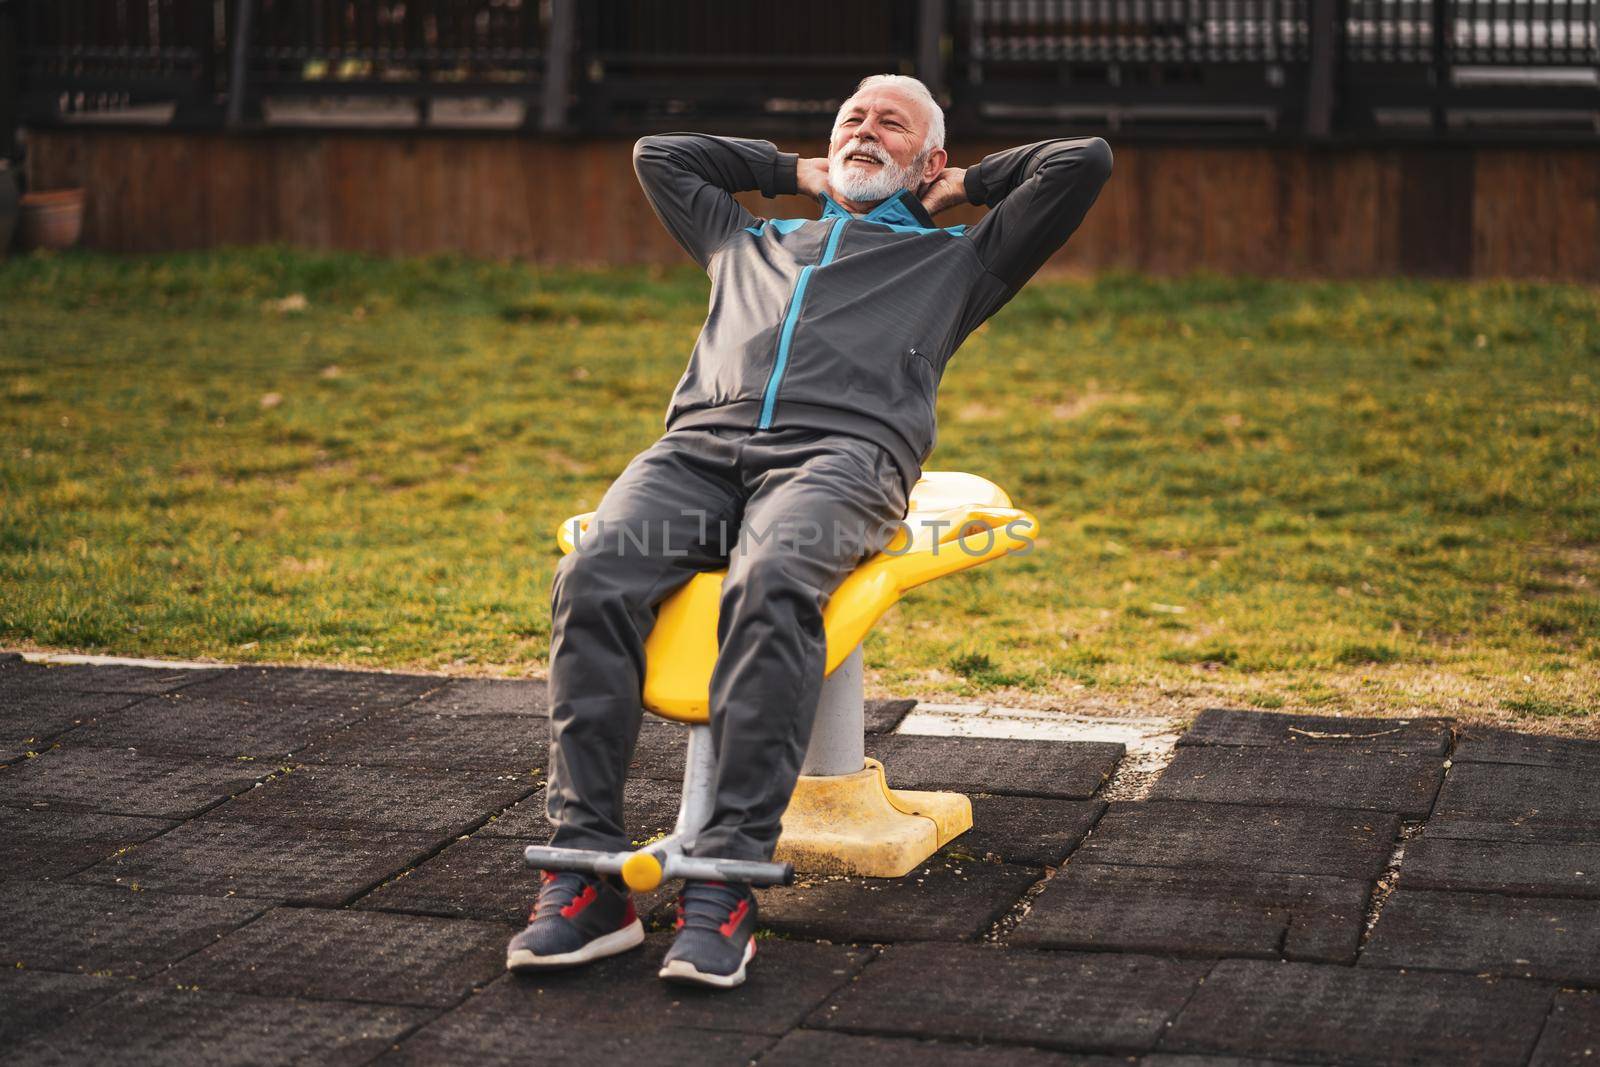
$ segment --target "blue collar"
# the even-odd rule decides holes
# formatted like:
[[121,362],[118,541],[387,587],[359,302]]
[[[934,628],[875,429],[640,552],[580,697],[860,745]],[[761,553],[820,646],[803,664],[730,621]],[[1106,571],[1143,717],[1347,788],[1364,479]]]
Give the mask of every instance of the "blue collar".
[[[921,229],[937,229],[936,225],[918,199],[908,190],[902,190],[894,195],[882,201],[861,219],[865,221]],[[822,219],[835,217],[850,219],[856,217],[824,191]]]

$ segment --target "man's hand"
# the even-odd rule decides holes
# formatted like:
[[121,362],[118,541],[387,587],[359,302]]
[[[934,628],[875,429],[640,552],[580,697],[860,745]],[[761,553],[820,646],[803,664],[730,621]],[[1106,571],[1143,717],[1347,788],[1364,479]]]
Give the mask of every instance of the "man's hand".
[[964,184],[966,168],[946,167],[941,173],[924,186],[919,193],[919,199],[930,217],[935,216],[948,208],[968,203]]
[[830,170],[829,162],[826,158],[816,157],[807,158],[803,157],[798,160],[796,173],[798,190],[801,194],[819,202],[827,189]]

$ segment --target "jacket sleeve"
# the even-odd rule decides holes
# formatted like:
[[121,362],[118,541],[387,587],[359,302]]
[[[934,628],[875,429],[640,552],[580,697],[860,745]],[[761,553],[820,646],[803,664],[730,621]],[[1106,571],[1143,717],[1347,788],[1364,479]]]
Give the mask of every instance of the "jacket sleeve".
[[732,196],[737,192],[759,190],[765,197],[797,193],[797,154],[780,152],[771,142],[688,133],[674,133],[643,137],[634,145],[634,168],[653,211],[679,244],[705,269],[713,253],[731,236],[758,220]]
[[1005,287],[1003,304],[1059,249],[1079,226],[1112,171],[1112,153],[1105,139],[1095,138],[1047,140],[991,154],[965,172],[965,189],[969,201],[991,207],[990,213],[966,231],[987,271]]

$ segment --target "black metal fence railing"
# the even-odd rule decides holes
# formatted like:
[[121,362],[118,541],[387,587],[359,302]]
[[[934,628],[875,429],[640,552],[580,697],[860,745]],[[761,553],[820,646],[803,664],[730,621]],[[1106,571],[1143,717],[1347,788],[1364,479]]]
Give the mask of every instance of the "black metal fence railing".
[[1281,137],[1345,135],[1468,136],[1492,130],[1591,138],[1600,137],[1600,0],[907,0],[783,2],[779,0],[0,0],[0,54],[17,57],[0,70],[0,117],[12,106],[30,124],[72,121],[88,113],[193,125],[271,123],[287,103],[328,125],[363,124],[373,102],[410,109],[410,121],[441,124],[434,101],[466,97],[488,101],[516,124],[584,134],[619,134],[694,123],[776,133],[815,129],[864,73],[916,73],[948,102],[951,128],[968,133],[1050,122],[1174,135],[1258,132]]

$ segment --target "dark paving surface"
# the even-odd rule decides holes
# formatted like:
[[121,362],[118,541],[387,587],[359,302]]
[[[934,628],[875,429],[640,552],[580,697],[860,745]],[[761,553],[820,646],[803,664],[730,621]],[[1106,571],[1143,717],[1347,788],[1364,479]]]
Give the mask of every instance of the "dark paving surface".
[[173,892],[243,897],[328,906],[341,906],[436,851],[448,840],[447,835],[365,830],[330,830],[197,819],[132,848],[74,876],[74,881]]
[[482,713],[454,714],[428,710],[411,709],[373,716],[353,727],[316,742],[299,755],[306,762],[431,769],[435,770],[480,769],[528,773],[544,768],[548,761],[548,720],[532,716]]
[[936,857],[901,879],[832,878],[798,879],[795,885],[758,891],[761,924],[785,936],[834,941],[888,942],[918,940],[972,940],[986,933],[1040,877],[1038,869]]
[[[1050,1064],[1228,1067],[1322,1064],[1589,1064],[1600,1054],[1600,745],[1453,726],[1437,719],[1369,720],[1217,710],[1201,714],[1147,800],[1104,803],[1099,794],[1123,754],[1120,745],[919,737],[891,733],[912,702],[876,702],[868,711],[868,745],[901,788],[959,788],[973,796],[976,825],[904,880],[816,879],[762,894],[763,935],[747,986],[726,997],[660,984],[653,972],[670,939],[672,885],[635,903],[654,931],[642,949],[577,972],[531,979],[503,974],[503,941],[523,923],[537,887],[520,850],[544,840],[545,688],[539,681],[448,679],[342,671],[44,667],[1,659],[0,875],[0,1044],[6,1064],[530,1063],[618,1059],[703,1063]],[[651,718],[643,724],[625,802],[629,830],[643,841],[674,821],[686,731]]]
[[104,715],[70,734],[69,742],[96,746],[134,749],[145,754],[191,754],[277,761],[359,720],[362,712],[311,705],[260,703],[192,696],[181,693],[147,698],[113,715]]
[[1059,865],[1085,837],[1101,817],[1107,805],[1097,800],[1079,801],[1042,798],[974,794],[970,796],[973,809],[973,827],[947,844],[941,852],[948,857],[987,860],[1037,867]]
[[168,1067],[178,1061],[214,1065],[284,1063],[362,1065],[431,1015],[424,1009],[255,997],[202,990],[181,990],[168,987],[134,989],[82,1012],[72,1024],[11,1050],[7,1062],[16,1065],[88,1063]]
[[1379,751],[1417,752],[1443,756],[1451,740],[1450,722],[1442,719],[1370,719],[1282,714],[1264,715],[1258,712],[1228,709],[1205,709],[1180,739],[1178,745],[1273,746],[1287,744],[1318,747],[1351,747]]
[[1331,875],[1355,879],[1375,879],[1388,861],[1399,825],[1397,817],[1375,812],[1174,802],[1113,803],[1091,837],[1074,855],[1074,862],[1138,866],[1223,869],[1294,874]]
[[1309,744],[1275,746],[1181,746],[1152,792],[1151,799],[1259,805],[1322,806],[1378,810],[1420,819],[1428,814],[1443,776],[1441,757],[1429,754]]
[[983,738],[895,735],[868,737],[866,752],[884,764],[887,780],[892,788],[960,791],[1080,799],[1092,797],[1107,780],[1123,754],[1123,745],[1097,742],[1072,743]]
[[1138,1052],[1154,1049],[1168,1021],[1183,1007],[1207,972],[1209,964],[1136,955],[1027,952],[984,945],[949,945],[931,943],[890,946],[844,994],[832,997],[809,1018],[810,1026],[868,1034],[1006,1042],[1075,1051]]
[[1591,1067],[1600,1060],[1600,993],[1572,991],[1564,991],[1556,995],[1554,1006],[1544,1028],[1532,1060],[1534,1067],[1565,1067],[1570,1064]]
[[1145,952],[1214,957],[1234,956],[1295,959],[1350,963],[1355,959],[1371,882],[1352,879],[1280,873],[1082,864],[1073,861],[1048,882],[1010,938],[1012,943],[1043,947]]
[[51,809],[34,810],[0,807],[0,879],[24,877],[35,880],[52,880],[84,870],[126,846],[147,840],[177,826],[177,822],[152,818],[63,811]]
[[268,996],[350,1000],[413,1006],[451,1007],[474,989],[488,984],[503,972],[505,940],[520,927],[402,915],[342,910],[277,908],[178,964],[169,975],[175,984]]
[[271,765],[210,757],[147,755],[131,749],[62,746],[8,768],[0,778],[0,804],[26,808],[53,808],[177,819],[191,818],[251,787],[274,770]]
[[437,771],[403,768],[299,765],[207,814],[205,822],[230,821],[279,824],[322,829],[367,829],[460,835],[484,823],[487,812],[498,812],[540,788],[540,781],[527,773],[486,771]]
[[1401,889],[1392,894],[1383,910],[1362,958],[1362,964],[1554,979],[1589,986],[1600,986],[1600,901]]
[[1162,1049],[1346,1064],[1371,1063],[1505,1064],[1526,1062],[1549,1008],[1552,992],[1549,986],[1455,974],[1406,974],[1290,963],[1232,960],[1217,964],[1162,1040]]
[[127,989],[129,983],[112,977],[8,968],[0,970],[0,1004],[5,1007],[0,1013],[0,1040],[8,1048],[26,1038],[37,1036],[69,1023],[85,1008]]

